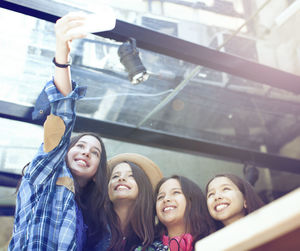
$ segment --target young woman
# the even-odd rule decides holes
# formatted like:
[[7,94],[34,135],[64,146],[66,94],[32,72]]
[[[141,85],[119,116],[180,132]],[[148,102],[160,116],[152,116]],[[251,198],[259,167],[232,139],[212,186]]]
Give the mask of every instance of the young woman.
[[190,251],[194,249],[195,242],[208,235],[214,231],[214,225],[208,213],[205,202],[205,197],[198,185],[197,184],[185,177],[175,175],[169,178],[163,178],[158,184],[155,191],[156,207],[156,212],[159,222],[157,226],[157,234],[162,243],[156,242],[152,245],[153,250],[163,250],[178,251],[176,250]]
[[124,153],[116,156],[108,161],[109,173],[109,177],[108,192],[109,198],[106,203],[106,211],[109,223],[108,223],[110,234],[110,241],[107,245],[109,250],[129,251],[134,249],[139,246],[146,248],[151,244],[154,238],[154,210],[153,189],[157,183],[162,177],[162,173],[155,163],[149,159],[141,155],[132,153]]
[[90,236],[96,240],[101,237],[102,232],[95,227],[104,224],[103,204],[107,189],[106,151],[102,140],[94,134],[82,134],[70,140],[71,133],[75,122],[75,102],[84,95],[85,89],[71,82],[70,75],[70,67],[66,65],[70,49],[69,44],[71,40],[85,36],[82,34],[68,34],[69,29],[82,25],[82,17],[74,15],[68,15],[57,21],[55,28],[56,32],[56,52],[54,61],[56,65],[54,79],[46,84],[44,91],[51,105],[51,113],[44,124],[44,141],[32,162],[27,166],[18,191],[15,216],[14,231],[8,250],[82,250],[88,229]]
[[219,229],[236,221],[263,206],[264,204],[256,193],[251,185],[246,181],[235,175],[231,174],[221,174],[216,176],[211,180],[208,183],[206,187],[207,201],[207,205],[210,215],[214,219],[218,229]]

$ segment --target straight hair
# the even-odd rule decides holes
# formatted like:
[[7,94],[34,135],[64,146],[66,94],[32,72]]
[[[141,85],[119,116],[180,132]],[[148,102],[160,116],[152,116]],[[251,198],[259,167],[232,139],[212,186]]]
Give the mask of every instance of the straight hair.
[[[207,209],[205,196],[199,186],[194,182],[186,177],[177,175],[172,175],[174,176],[162,178],[156,187],[154,195],[156,201],[159,191],[160,187],[168,180],[172,179],[176,179],[180,183],[182,191],[186,199],[186,207],[184,215],[185,220],[186,224],[186,234],[188,230],[193,238],[193,246],[195,242],[207,236],[215,231],[215,227]],[[167,228],[159,221],[156,227],[157,238],[161,239],[163,235],[167,234]]]
[[[100,160],[99,165],[96,172],[94,177],[88,183],[85,187],[80,188],[75,178],[74,180],[75,190],[75,199],[79,206],[82,211],[85,223],[88,227],[87,240],[87,246],[92,246],[96,244],[104,235],[107,230],[106,225],[107,223],[104,211],[105,198],[107,194],[107,159],[105,146],[100,136],[94,133],[85,132],[71,138],[70,143],[68,148],[68,152],[82,137],[87,136],[91,136],[96,138],[99,142],[101,146]],[[68,168],[67,153],[65,158]]]
[[[99,142],[101,146],[100,162],[94,177],[84,188],[80,188],[76,179],[74,179],[75,193],[75,199],[82,212],[84,219],[85,224],[88,226],[87,240],[86,247],[94,246],[104,235],[107,231],[106,227],[107,223],[106,217],[104,212],[104,208],[105,198],[107,194],[107,172],[107,158],[105,146],[100,136],[94,133],[85,132],[71,138],[65,159],[68,168],[69,168],[68,159],[67,155],[71,148],[84,136],[92,136],[96,138]],[[26,167],[29,167],[30,162],[23,167],[22,172],[22,176],[23,178],[25,171]],[[18,192],[21,182],[22,178],[21,178],[18,183],[16,189],[16,193]]]
[[[135,247],[142,245],[142,250],[144,250],[153,242],[154,238],[154,209],[153,191],[151,183],[147,175],[140,167],[133,163],[128,161],[125,161],[120,163],[127,163],[131,167],[133,175],[138,187],[138,194],[131,211],[127,218],[125,233],[122,233],[120,220],[117,214],[114,210],[113,205],[108,196],[106,197],[108,198],[105,205],[105,210],[108,217],[111,234],[111,239],[110,246],[108,250],[134,250]],[[114,169],[119,163],[113,167],[109,171],[109,176],[110,178]],[[123,239],[124,235],[126,235],[126,242],[125,247]]]
[[[247,181],[243,179],[236,175],[227,173],[228,174],[219,174],[215,176],[207,183],[206,188],[206,195],[208,192],[208,188],[210,183],[216,178],[220,177],[224,177],[230,179],[238,188],[243,195],[244,198],[246,202],[247,207],[244,209],[245,213],[245,215],[247,215],[260,208],[264,206],[264,202],[262,200],[255,191],[253,186]],[[215,223],[217,227],[217,229],[224,227],[223,222],[214,220]]]

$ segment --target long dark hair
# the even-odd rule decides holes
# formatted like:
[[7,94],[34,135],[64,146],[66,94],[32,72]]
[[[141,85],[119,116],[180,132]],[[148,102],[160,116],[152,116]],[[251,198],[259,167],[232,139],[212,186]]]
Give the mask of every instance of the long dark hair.
[[[243,195],[244,198],[246,202],[247,207],[244,209],[245,213],[245,215],[247,215],[258,209],[263,206],[264,206],[264,202],[262,200],[255,191],[253,186],[247,181],[234,174],[219,174],[215,176],[207,183],[206,188],[206,193],[207,195],[209,185],[214,179],[220,177],[224,177],[230,179],[238,188]],[[217,229],[224,227],[223,222],[214,220],[215,223],[217,227]]]
[[[193,246],[195,242],[207,236],[211,233],[215,231],[215,227],[207,209],[205,196],[199,186],[191,180],[183,176],[173,175],[173,176],[166,178],[161,179],[157,185],[155,190],[154,197],[156,200],[160,188],[167,180],[172,179],[176,179],[180,183],[182,191],[186,199],[186,207],[184,216],[186,224],[186,231],[189,231],[193,238]],[[157,238],[161,238],[165,234],[167,234],[167,229],[160,221],[156,226]]]
[[[153,207],[154,209],[153,191],[152,186],[149,179],[143,170],[135,164],[129,161],[125,161],[121,163],[127,163],[131,167],[133,175],[138,187],[138,195],[135,201],[132,209],[129,214],[127,218],[127,226],[124,233],[122,233],[120,220],[118,216],[114,210],[112,203],[107,196],[107,200],[105,204],[105,209],[109,221],[109,225],[111,232],[111,239],[110,246],[108,250],[133,250],[136,246],[143,245],[143,250],[149,246],[153,242],[154,238],[154,214]],[[109,171],[109,177],[110,177],[114,169],[119,163],[113,167]],[[125,247],[123,240],[124,234],[126,237],[126,242]]]
[[[84,136],[92,136],[96,138],[99,142],[101,146],[100,162],[94,177],[84,188],[80,188],[78,184],[74,178],[75,188],[75,199],[82,211],[85,223],[88,227],[88,238],[87,245],[92,246],[96,244],[103,236],[104,232],[106,229],[106,219],[104,211],[104,206],[105,198],[107,195],[107,161],[106,150],[103,142],[99,135],[92,133],[83,133],[78,135],[71,138],[69,146],[68,151]],[[67,161],[67,154],[66,156],[66,163]]]

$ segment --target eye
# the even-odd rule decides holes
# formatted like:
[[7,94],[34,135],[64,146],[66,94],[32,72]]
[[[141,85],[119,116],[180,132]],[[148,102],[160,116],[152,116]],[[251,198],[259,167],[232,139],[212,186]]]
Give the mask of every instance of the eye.
[[181,194],[181,191],[177,190],[176,190],[172,193],[177,194]]
[[161,200],[165,197],[162,195],[161,195],[157,197],[157,201]]
[[99,157],[99,155],[98,151],[92,151],[92,154],[96,156],[97,157]]
[[223,191],[227,191],[232,190],[228,187],[224,187],[223,190]]
[[207,198],[211,198],[214,194],[215,193],[208,193],[207,196]]
[[81,143],[79,143],[75,145],[79,148],[83,148],[85,146]]
[[111,179],[114,179],[119,177],[119,175],[115,174],[111,176]]

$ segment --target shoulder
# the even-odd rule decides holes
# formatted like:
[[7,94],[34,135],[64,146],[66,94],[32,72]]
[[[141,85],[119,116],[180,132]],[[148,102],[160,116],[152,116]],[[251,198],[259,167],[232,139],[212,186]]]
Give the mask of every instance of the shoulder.
[[110,244],[111,236],[110,230],[108,226],[107,227],[107,231],[104,232],[102,238],[95,244],[91,246],[92,245],[86,245],[85,249],[83,250],[90,251],[106,251],[108,248]]

